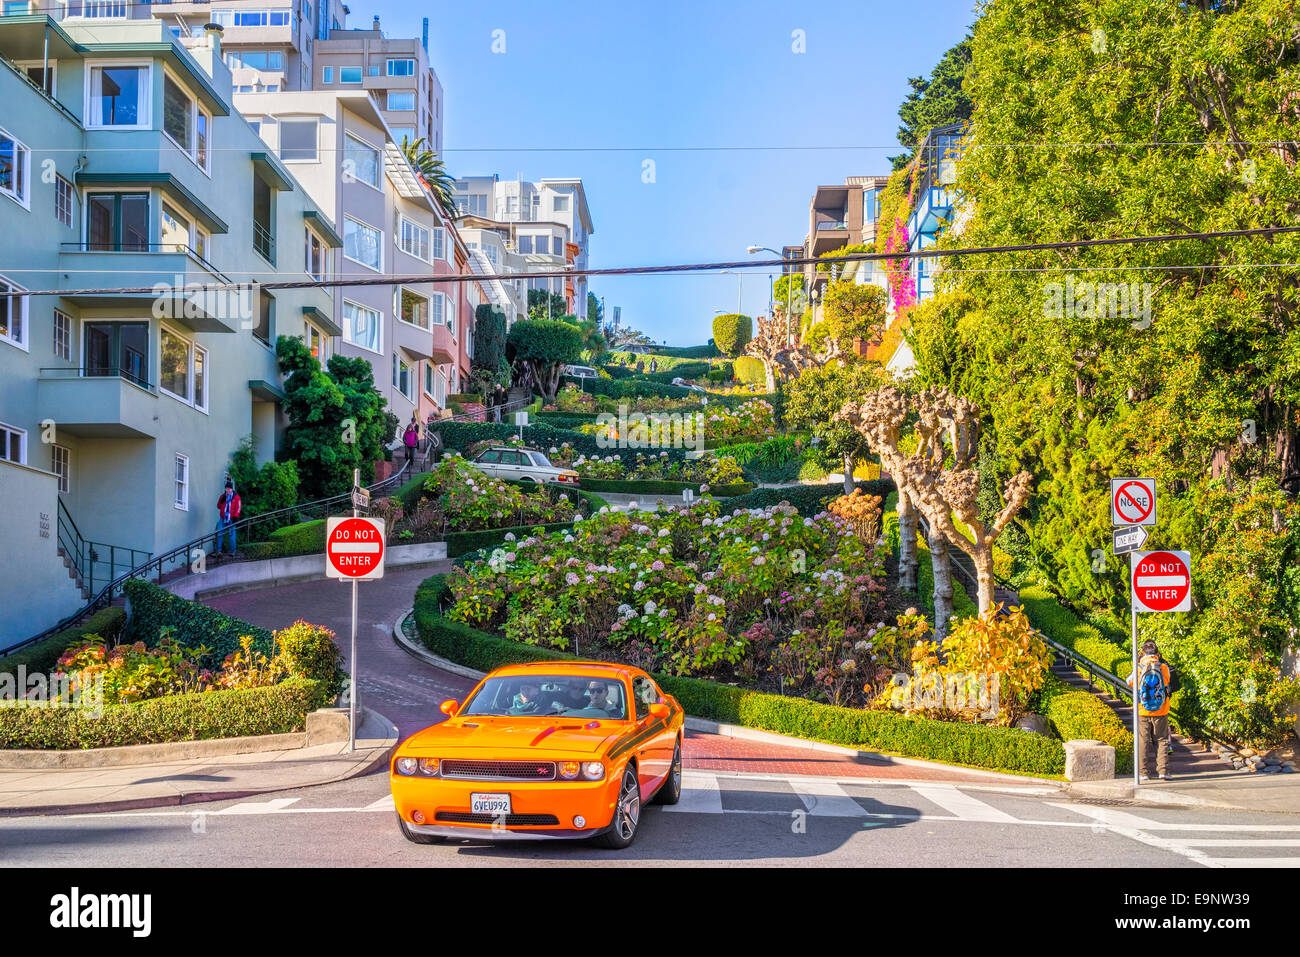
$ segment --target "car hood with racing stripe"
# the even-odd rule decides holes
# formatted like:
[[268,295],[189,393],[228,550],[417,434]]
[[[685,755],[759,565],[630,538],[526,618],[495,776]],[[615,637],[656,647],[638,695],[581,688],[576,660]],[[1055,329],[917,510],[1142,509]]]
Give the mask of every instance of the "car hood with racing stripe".
[[515,718],[507,719],[479,716],[453,718],[420,731],[403,743],[400,753],[413,756],[446,756],[453,751],[457,757],[501,758],[518,755],[537,758],[553,753],[562,756],[603,754],[617,739],[635,732],[635,725],[625,722],[562,718],[522,720]]

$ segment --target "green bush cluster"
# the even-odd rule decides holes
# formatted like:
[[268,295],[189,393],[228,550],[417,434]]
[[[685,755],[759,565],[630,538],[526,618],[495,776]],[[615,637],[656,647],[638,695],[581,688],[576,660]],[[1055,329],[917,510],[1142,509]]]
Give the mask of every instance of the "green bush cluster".
[[204,666],[217,669],[227,656],[238,650],[240,637],[247,635],[253,638],[253,648],[269,657],[274,655],[272,633],[266,629],[243,620],[226,615],[197,602],[181,598],[144,579],[130,579],[123,586],[131,608],[128,633],[124,639],[129,642],[142,641],[149,647],[156,645],[161,629],[169,625],[176,629],[174,637],[179,644],[190,647],[206,646],[212,650],[204,659]]
[[766,382],[766,369],[762,360],[753,356],[740,356],[734,360],[734,378],[743,384],[763,386]]
[[[726,510],[764,508],[785,501],[792,505],[804,516],[810,516],[824,510],[827,502],[843,494],[843,483],[830,483],[823,485],[815,485],[770,489],[757,489],[752,492],[729,499],[725,504]],[[889,479],[876,479],[854,483],[866,494],[884,497],[894,490],[894,483]]]
[[[523,428],[523,441],[530,447],[546,451],[568,441],[577,453],[589,457],[615,455],[632,460],[639,451],[643,455],[645,450],[612,448],[601,448],[595,436],[541,424]],[[519,435],[519,427],[506,424],[454,422],[437,424],[447,451],[465,452],[476,443],[486,441],[503,444]],[[684,460],[688,449],[667,449],[667,458],[676,461]]]
[[1031,621],[1044,635],[1123,679],[1127,676],[1132,667],[1130,650],[1106,640],[1097,629],[1085,623],[1061,605],[1046,587],[1040,584],[1029,584],[1018,589],[1020,601]]
[[70,750],[299,732],[304,731],[307,714],[323,706],[329,699],[321,683],[297,677],[273,686],[175,695],[104,708],[101,716],[95,718],[80,709],[10,705],[0,706],[0,748],[13,749]]
[[113,644],[121,634],[127,616],[121,608],[109,607],[100,610],[80,624],[69,627],[33,645],[0,658],[0,673],[16,674],[20,665],[29,674],[47,674],[53,671],[63,653],[70,647],[81,642],[88,635],[98,635],[108,644]]
[[454,558],[486,548],[491,548],[505,543],[505,535],[510,532],[520,539],[542,531],[552,531],[571,528],[573,523],[552,523],[540,525],[509,527],[469,531],[449,532],[445,536],[448,558]]
[[[654,675],[662,690],[676,697],[688,714],[793,736],[947,762],[1036,775],[1060,775],[1064,769],[1064,750],[1061,743],[1024,731],[900,716],[893,713],[835,707],[798,698],[763,694],[701,679]],[[436,575],[420,584],[415,598],[415,616],[418,638],[431,652],[485,672],[509,664],[574,658],[566,653],[513,642],[446,619],[440,609],[447,592],[446,576]]]
[[530,422],[535,418],[538,424],[562,430],[577,430],[580,426],[595,423],[600,413],[564,412],[544,412],[538,412],[535,417],[530,416]]
[[248,560],[262,560],[323,553],[325,549],[326,524],[324,519],[320,519],[286,526],[271,533],[268,541],[248,543],[240,547],[240,551]]
[[[701,483],[695,483],[660,480],[608,480],[583,478],[581,482],[584,489],[594,492],[602,492],[645,495],[646,496],[667,495],[679,497],[682,491],[688,489],[700,493]],[[716,498],[744,495],[754,490],[754,485],[750,483],[738,483],[730,485],[711,486],[709,493]]]
[[616,399],[630,399],[645,396],[651,396],[667,398],[683,398],[699,396],[696,392],[685,387],[649,381],[643,376],[634,376],[620,379],[579,379],[567,376],[563,377],[562,381],[579,385],[589,394],[607,396]]
[[738,314],[724,314],[716,316],[713,321],[714,339],[718,349],[723,353],[732,357],[740,356],[748,342],[752,339],[753,329],[753,321],[748,315]]
[[1118,773],[1132,772],[1134,751],[1132,732],[1115,713],[1093,694],[1067,685],[1056,676],[1049,673],[1038,691],[1035,709],[1047,719],[1052,729],[1063,741],[1076,740],[1100,740],[1116,749],[1116,769]]

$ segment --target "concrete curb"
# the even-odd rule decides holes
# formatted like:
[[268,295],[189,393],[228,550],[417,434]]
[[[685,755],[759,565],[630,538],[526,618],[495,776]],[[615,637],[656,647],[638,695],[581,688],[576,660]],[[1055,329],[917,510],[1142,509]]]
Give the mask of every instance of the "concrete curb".
[[82,804],[0,808],[0,818],[33,816],[76,815],[188,805],[238,799],[283,791],[336,783],[371,773],[387,765],[398,745],[399,735],[397,727],[387,718],[371,709],[363,707],[362,711],[372,719],[383,724],[385,737],[381,739],[367,739],[378,742],[375,746],[357,751],[359,755],[370,752],[370,756],[362,763],[345,772],[312,781],[218,791],[182,791],[176,794]]
[[420,661],[455,675],[479,681],[486,673],[456,663],[437,655],[414,643],[406,637],[401,627],[406,618],[413,614],[413,608],[400,614],[393,623],[392,630],[395,641],[403,650]]
[[[1007,774],[962,766],[863,751],[848,747],[792,737],[771,732],[715,722],[687,715],[685,722],[686,729],[735,738],[753,740],[766,743],[826,752],[845,756],[867,758],[884,761],[893,764],[940,770],[957,770],[986,777],[997,781],[1045,784],[1064,789],[1066,782],[1058,780]],[[413,613],[413,608],[398,616],[393,626],[394,638],[400,646],[414,657],[437,668],[468,678],[481,679],[485,673],[454,663],[410,642],[402,632],[401,623]]]

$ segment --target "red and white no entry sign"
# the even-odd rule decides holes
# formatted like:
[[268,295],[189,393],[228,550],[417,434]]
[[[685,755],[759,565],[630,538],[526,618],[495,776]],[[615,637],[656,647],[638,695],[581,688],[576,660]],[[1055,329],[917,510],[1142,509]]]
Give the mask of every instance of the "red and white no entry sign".
[[1190,553],[1185,551],[1133,552],[1131,585],[1134,608],[1140,612],[1182,612],[1191,610],[1190,589]]
[[1111,513],[1112,525],[1116,527],[1133,526],[1154,526],[1156,522],[1156,495],[1155,480],[1147,478],[1111,478]]
[[370,518],[335,517],[327,520],[326,554],[327,560],[326,575],[332,578],[361,580],[382,578],[385,543],[384,521],[380,519]]

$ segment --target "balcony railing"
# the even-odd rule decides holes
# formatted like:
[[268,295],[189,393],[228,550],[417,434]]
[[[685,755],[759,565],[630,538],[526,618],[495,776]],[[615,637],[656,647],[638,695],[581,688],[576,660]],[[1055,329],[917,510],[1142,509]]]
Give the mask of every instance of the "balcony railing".
[[163,243],[136,243],[83,241],[60,243],[60,251],[70,253],[85,252],[154,253],[165,254],[169,253],[184,254],[223,282],[229,282],[228,278],[209,261],[192,247],[175,242]]
[[271,265],[275,265],[275,238],[269,229],[263,224],[253,221],[253,244],[254,250]]
[[824,221],[816,224],[817,231],[828,230],[844,230],[848,228],[847,222],[843,221]]
[[135,371],[117,366],[88,365],[80,367],[76,366],[66,367],[43,367],[39,369],[40,378],[120,378],[148,392],[156,394],[157,387]]

